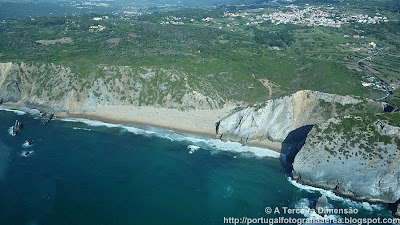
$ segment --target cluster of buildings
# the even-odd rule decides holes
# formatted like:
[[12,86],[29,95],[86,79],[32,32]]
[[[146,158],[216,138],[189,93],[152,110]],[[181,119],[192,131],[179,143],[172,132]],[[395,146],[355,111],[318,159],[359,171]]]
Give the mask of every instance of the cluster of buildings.
[[307,6],[303,9],[298,9],[298,7],[294,5],[287,6],[292,10],[286,12],[275,12],[271,14],[264,14],[261,16],[265,19],[270,21],[275,24],[289,24],[287,23],[296,24],[304,24],[310,26],[323,26],[340,27],[344,22],[337,18],[335,13],[323,11],[320,7]]
[[99,21],[104,19],[108,19],[110,17],[106,16],[102,16],[104,17],[93,17],[92,19],[95,21]]
[[[136,16],[140,16],[144,14],[142,13],[137,11],[131,10],[125,10],[124,12],[123,10],[123,15],[130,17]],[[115,13],[114,15],[116,15]]]
[[108,7],[111,5],[105,2],[95,1],[84,1],[84,2],[76,0],[77,1],[71,1],[67,3],[71,6],[73,6],[79,9],[85,8],[89,8],[93,6],[102,7]]
[[[362,14],[350,15],[340,12],[332,6],[311,6],[307,4],[304,6],[299,6],[292,4],[272,13],[266,13],[260,10],[248,11],[225,12],[222,18],[215,18],[207,17],[197,21],[184,17],[184,18],[173,16],[169,16],[163,17],[159,24],[164,25],[164,24],[181,25],[188,23],[207,23],[203,26],[207,26],[212,23],[222,25],[218,28],[223,29],[223,26],[230,27],[235,25],[258,26],[266,23],[279,24],[296,24],[310,26],[340,27],[344,24],[355,23],[375,24],[389,21],[387,17],[383,16],[378,13],[374,16],[371,16]],[[364,36],[357,35],[352,38],[364,38]]]
[[89,31],[103,31],[106,27],[101,25],[97,25],[95,26],[91,26],[89,27]]
[[[183,22],[181,17],[169,16],[165,17],[162,18],[166,21],[161,21],[160,24],[166,24],[181,25],[185,23]],[[192,22],[195,20],[191,19]]]
[[261,15],[259,14],[254,14],[246,12],[234,13],[225,13],[225,17],[235,18],[240,17],[245,18],[249,20],[245,25],[256,25],[268,21],[272,22],[274,24],[300,24],[310,26],[317,26],[340,27],[346,23],[360,23],[375,24],[389,21],[387,17],[383,16],[378,13],[373,17],[366,15],[361,14],[355,15],[349,15],[336,11],[334,7],[319,7],[306,5],[305,7],[301,7],[291,4],[293,5],[286,6],[286,10],[274,12],[269,14],[266,13]]
[[379,90],[383,90],[381,89],[385,90],[385,88],[380,82],[376,81],[374,77],[370,77],[366,78],[368,80],[366,81],[362,81],[361,83],[363,87],[369,87]]
[[[93,25],[89,27],[89,31],[102,31],[107,28],[105,27],[107,26],[100,25]],[[102,16],[104,17],[93,17],[92,19],[95,21],[100,21],[104,19],[108,19],[110,17],[106,16]]]
[[362,15],[362,14],[351,16],[351,20],[355,21],[359,23],[374,24],[385,22],[387,22],[389,21],[387,17],[386,16],[382,16],[378,13],[373,17],[371,17],[367,15]]

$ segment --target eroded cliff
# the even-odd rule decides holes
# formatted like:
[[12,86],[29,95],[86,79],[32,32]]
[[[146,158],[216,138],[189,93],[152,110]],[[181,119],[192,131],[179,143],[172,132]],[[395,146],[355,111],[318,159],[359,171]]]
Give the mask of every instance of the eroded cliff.
[[27,63],[0,63],[0,102],[19,102],[31,107],[36,107],[53,111],[80,111],[95,110],[98,106],[117,105],[147,105],[183,109],[205,109],[220,108],[227,100],[211,97],[218,94],[212,93],[207,95],[193,88],[186,74],[177,71],[151,67],[132,68],[128,66],[109,66],[99,65],[84,76],[73,68],[55,64]]
[[264,104],[251,106],[239,109],[219,121],[218,134],[222,139],[247,142],[253,140],[257,140],[261,141],[266,139],[277,142],[283,142],[290,132],[300,127],[322,123],[329,119],[339,115],[345,115],[351,113],[367,111],[370,112],[379,112],[383,111],[382,104],[371,100],[363,100],[348,96],[343,96],[313,91],[298,91],[294,94],[277,99],[266,101]]
[[314,126],[311,132],[309,133],[305,144],[294,159],[293,168],[294,177],[303,183],[328,189],[332,189],[341,194],[361,200],[365,200],[375,202],[394,203],[400,199],[400,128],[398,123],[399,113],[391,113],[389,114],[362,114],[333,118],[321,124]]

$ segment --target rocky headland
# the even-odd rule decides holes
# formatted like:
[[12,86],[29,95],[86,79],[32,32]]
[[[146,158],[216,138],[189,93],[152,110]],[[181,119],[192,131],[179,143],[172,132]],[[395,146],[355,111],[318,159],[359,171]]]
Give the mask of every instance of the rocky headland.
[[295,157],[293,164],[293,176],[299,181],[303,183],[332,190],[340,194],[362,201],[386,203],[396,203],[400,198],[400,153],[399,149],[400,143],[400,127],[390,125],[394,116],[400,116],[396,113],[386,117],[386,115],[362,114],[332,118],[325,122],[314,126],[308,135],[304,145]]
[[383,112],[383,104],[370,100],[364,100],[350,96],[343,96],[313,91],[306,90],[294,93],[294,94],[277,99],[269,100],[264,103],[243,108],[239,108],[234,112],[219,121],[218,136],[225,140],[232,140],[245,142],[255,140],[261,141],[266,139],[276,142],[284,142],[289,133],[304,126],[318,124],[336,116],[349,114],[359,112]]
[[400,150],[400,113],[389,109],[388,104],[366,99],[361,99],[350,96],[341,96],[312,91],[300,91],[292,95],[268,101],[263,104],[239,109],[217,122],[218,137],[224,140],[233,140],[243,142],[260,142],[267,140],[281,143],[281,160],[293,175],[294,179],[301,183],[331,190],[339,194],[361,201],[398,204],[400,197]]

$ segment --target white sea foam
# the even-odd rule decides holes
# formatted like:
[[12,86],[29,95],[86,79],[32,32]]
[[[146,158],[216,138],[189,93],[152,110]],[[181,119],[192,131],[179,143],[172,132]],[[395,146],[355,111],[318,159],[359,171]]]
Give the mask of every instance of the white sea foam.
[[[78,118],[61,118],[57,120],[60,120],[66,122],[78,122],[83,123],[90,126],[95,127],[99,127],[104,126],[110,128],[120,128],[124,130],[135,134],[142,135],[150,135],[155,133],[156,132],[149,131],[142,129],[128,126],[120,125],[122,124],[117,124],[107,123],[95,120],[84,119]],[[73,129],[85,129],[83,128],[78,128],[74,127]]]
[[188,134],[183,134],[177,133],[171,130],[161,129],[162,128],[148,127],[140,128],[118,124],[114,124],[93,120],[84,119],[76,118],[62,118],[61,121],[70,122],[79,122],[87,124],[87,125],[96,127],[103,126],[111,128],[120,128],[124,130],[135,134],[147,136],[155,136],[161,138],[167,139],[173,141],[178,141],[187,142],[205,149],[210,149],[214,148],[222,151],[226,151],[242,153],[251,153],[258,157],[266,157],[279,158],[280,153],[264,148],[245,146],[239,143],[230,141],[224,142],[220,140]]
[[91,131],[91,129],[85,128],[73,127],[74,130],[80,130]]
[[194,145],[198,146],[202,148],[208,149],[212,148],[224,151],[243,153],[251,153],[258,157],[266,157],[279,158],[280,153],[264,148],[245,146],[239,143],[235,142],[229,142],[231,141],[224,142],[220,140],[188,134],[182,134],[176,133],[170,130],[164,130],[156,128],[158,132],[154,132],[154,135],[161,138],[165,138],[176,141],[188,142]]
[[0,109],[0,110],[4,111],[13,112],[17,114],[18,115],[23,115],[27,113],[24,112],[19,110],[7,109]]
[[361,209],[365,209],[369,211],[378,210],[382,209],[383,207],[382,205],[378,204],[371,204],[367,202],[358,202],[345,198],[341,197],[337,195],[331,191],[306,185],[301,184],[293,180],[289,177],[288,176],[288,181],[292,184],[300,189],[304,190],[311,193],[319,192],[324,195],[326,195],[329,199],[337,201],[340,201],[348,205],[353,208]]
[[189,150],[189,154],[192,154],[201,148],[198,146],[192,145],[188,145],[187,148]]
[[326,191],[323,189],[314,187],[306,185],[301,184],[295,181],[290,177],[287,177],[288,181],[295,186],[300,189],[302,189],[310,193],[314,193],[316,191]]
[[29,144],[28,140],[27,142],[26,140],[22,145],[23,149],[24,148],[32,147],[33,145],[34,144]]
[[[264,148],[245,146],[239,143],[230,141],[224,142],[223,141],[209,138],[186,134],[180,134],[170,130],[161,129],[152,127],[147,127],[144,129],[129,126],[125,126],[120,124],[114,124],[93,120],[77,118],[63,118],[58,120],[69,122],[79,122],[87,124],[87,125],[96,127],[103,126],[111,128],[115,128],[118,127],[126,131],[131,132],[135,134],[147,136],[155,136],[167,139],[171,141],[178,141],[189,142],[193,144],[199,145],[202,147],[214,148],[219,150],[226,151],[242,153],[251,153],[258,157],[266,157],[279,158],[280,153]],[[0,110],[11,111],[21,115],[28,113],[32,115],[40,115],[39,111],[35,109],[31,109],[24,107],[0,106]],[[12,127],[9,131],[10,134],[12,134]]]
[[[149,130],[142,129],[133,127],[120,125],[121,127],[130,132],[135,134],[142,135],[153,136],[151,135],[158,136],[160,135],[157,135],[157,132]],[[161,136],[168,139],[172,139],[167,135],[163,135]]]
[[170,140],[171,142],[175,141],[172,137],[171,138],[169,134],[167,134],[163,137],[166,139]]
[[13,126],[12,126],[8,129],[8,133],[12,136],[16,136],[13,134]]
[[7,111],[16,113],[18,115],[24,115],[28,113],[28,114],[35,115],[40,115],[40,111],[39,111],[35,109],[31,109],[26,107],[22,107],[8,106],[0,105],[0,110],[3,111]]
[[[303,213],[301,214],[307,218],[317,220],[321,220],[323,219],[328,220],[328,219],[332,220],[342,218],[338,215],[328,215],[322,216],[318,214],[315,210],[312,210],[312,208],[310,208],[309,200],[307,198],[303,198],[296,202],[295,205],[294,209],[304,209],[299,212]],[[333,209],[333,207],[330,203],[326,208]]]
[[21,154],[22,157],[27,157],[31,156],[34,152],[35,151],[22,151]]
[[105,123],[100,121],[86,119],[76,118],[61,118],[57,120],[59,120],[67,122],[78,122],[87,124],[87,125],[95,127],[104,126],[111,128],[116,127],[121,127],[121,125],[113,124],[109,123]]

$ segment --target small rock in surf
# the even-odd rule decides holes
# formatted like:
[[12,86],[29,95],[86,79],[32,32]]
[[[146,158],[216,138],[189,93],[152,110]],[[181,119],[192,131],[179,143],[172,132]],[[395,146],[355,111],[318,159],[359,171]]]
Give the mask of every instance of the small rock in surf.
[[189,154],[192,154],[199,149],[201,148],[198,146],[192,145],[188,145],[187,148],[189,150]]
[[12,136],[16,136],[20,131],[22,128],[22,123],[20,123],[17,119],[12,129]]
[[26,157],[30,156],[33,152],[34,151],[23,151],[21,155],[21,156]]

